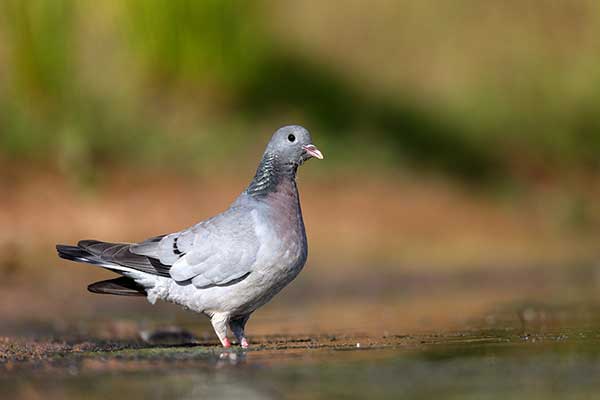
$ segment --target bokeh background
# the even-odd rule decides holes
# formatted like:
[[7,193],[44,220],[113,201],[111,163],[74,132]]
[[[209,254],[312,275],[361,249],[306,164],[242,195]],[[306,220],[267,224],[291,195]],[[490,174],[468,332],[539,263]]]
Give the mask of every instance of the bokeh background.
[[337,332],[406,332],[483,325],[538,323],[565,324],[573,313],[587,321],[595,318],[600,288],[600,3],[593,1],[372,1],[258,1],[112,0],[100,2],[68,0],[4,0],[0,8],[0,331],[43,335],[75,330],[114,337],[132,335],[145,327],[160,324],[185,326],[211,337],[204,319],[170,305],[148,306],[144,300],[92,295],[84,287],[110,273],[57,259],[53,246],[86,238],[131,242],[183,228],[225,209],[250,180],[265,143],[277,127],[292,123],[307,126],[326,158],[301,167],[299,182],[310,247],[309,262],[300,277],[249,323],[250,334]]

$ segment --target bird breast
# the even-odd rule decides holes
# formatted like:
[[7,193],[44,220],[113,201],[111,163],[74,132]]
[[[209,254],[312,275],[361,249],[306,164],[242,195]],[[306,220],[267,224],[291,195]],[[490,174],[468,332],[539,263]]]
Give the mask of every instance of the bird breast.
[[305,231],[300,209],[297,199],[290,198],[290,193],[285,190],[279,190],[268,195],[265,199],[269,207],[253,211],[256,234],[260,244],[260,248],[257,259],[258,267],[266,267],[288,273],[299,272],[307,259],[307,247]]

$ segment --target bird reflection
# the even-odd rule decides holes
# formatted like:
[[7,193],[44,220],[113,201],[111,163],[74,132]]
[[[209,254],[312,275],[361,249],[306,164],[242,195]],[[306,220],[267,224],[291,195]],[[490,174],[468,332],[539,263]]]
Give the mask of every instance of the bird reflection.
[[233,352],[225,351],[221,352],[217,361],[216,366],[218,368],[233,365],[237,365],[245,363],[246,359],[246,354],[243,352]]

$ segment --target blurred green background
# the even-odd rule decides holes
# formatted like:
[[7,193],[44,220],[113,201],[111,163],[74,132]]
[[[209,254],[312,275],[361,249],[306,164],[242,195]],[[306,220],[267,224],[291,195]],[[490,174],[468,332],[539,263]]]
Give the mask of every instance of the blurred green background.
[[104,271],[64,262],[55,256],[54,243],[71,243],[83,238],[132,242],[186,227],[224,209],[250,180],[267,139],[277,127],[293,123],[307,126],[326,159],[303,166],[298,182],[311,250],[306,271],[253,322],[256,333],[352,330],[404,331],[418,328],[433,329],[485,315],[491,307],[551,300],[558,305],[598,302],[600,238],[600,2],[592,0],[562,1],[374,1],[349,0],[330,2],[304,1],[130,0],[3,0],[0,4],[0,258],[0,310],[5,327],[39,321],[106,319],[157,312],[160,321],[199,320],[167,305],[160,307],[86,294],[86,284],[110,276]]
[[69,0],[5,0],[0,7],[0,156],[8,163],[51,165],[83,178],[110,165],[201,170],[206,164],[228,163],[230,158],[249,154],[242,142],[257,148],[275,127],[294,122],[308,126],[332,163],[353,168],[375,167],[423,170],[469,182],[501,185],[541,178],[562,178],[566,172],[597,173],[600,161],[600,3],[593,1],[511,1],[484,3],[473,1],[439,2],[380,1],[367,8],[358,0],[328,3],[284,1],[136,0],[94,2]]

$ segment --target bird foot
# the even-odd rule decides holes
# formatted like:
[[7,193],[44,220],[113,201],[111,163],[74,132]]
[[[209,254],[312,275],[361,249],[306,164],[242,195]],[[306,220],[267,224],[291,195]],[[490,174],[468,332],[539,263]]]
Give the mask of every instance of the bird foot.
[[244,337],[244,339],[243,337],[240,344],[242,348],[247,349],[249,346],[248,340]]
[[225,338],[221,340],[221,342],[224,348],[228,348],[231,347],[231,343],[227,337],[225,337]]

